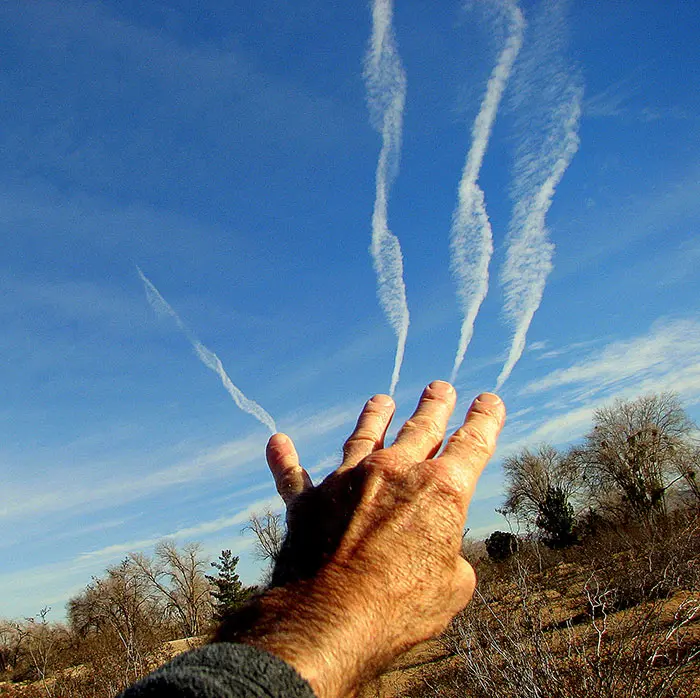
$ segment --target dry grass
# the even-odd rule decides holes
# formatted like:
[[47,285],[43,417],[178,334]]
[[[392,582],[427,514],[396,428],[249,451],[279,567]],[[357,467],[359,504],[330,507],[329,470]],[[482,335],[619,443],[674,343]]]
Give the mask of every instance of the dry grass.
[[685,511],[653,529],[610,530],[585,545],[556,553],[531,546],[505,564],[480,563],[481,580],[474,600],[441,639],[454,660],[442,667],[428,666],[411,689],[381,695],[424,696],[431,695],[479,698],[588,698],[592,696],[612,698],[636,696],[689,698],[700,695],[700,524],[697,511]]

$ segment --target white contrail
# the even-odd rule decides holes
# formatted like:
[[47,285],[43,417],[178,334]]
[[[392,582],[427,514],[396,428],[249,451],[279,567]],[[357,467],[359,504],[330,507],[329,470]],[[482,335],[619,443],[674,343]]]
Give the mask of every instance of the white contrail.
[[379,302],[397,338],[397,348],[389,393],[393,395],[398,381],[404,354],[409,324],[409,314],[403,277],[403,258],[398,238],[389,230],[387,220],[388,195],[391,184],[397,173],[399,164],[402,133],[403,112],[406,93],[406,77],[397,49],[392,27],[393,0],[374,0],[372,12],[372,35],[366,57],[364,74],[366,83],[372,124],[382,136],[382,144],[376,171],[376,191],[372,222],[372,237],[370,249],[377,277]]
[[506,41],[488,81],[486,93],[472,128],[472,144],[466,160],[458,190],[458,202],[453,218],[450,238],[451,258],[451,269],[457,285],[457,294],[463,318],[458,347],[450,380],[454,382],[472,337],[475,321],[482,303],[488,293],[489,275],[489,265],[493,250],[492,230],[484,202],[484,193],[478,183],[479,175],[497,111],[514,63],[522,46],[525,23],[522,12],[515,2],[505,2],[502,9],[507,14],[508,32]]
[[529,327],[542,298],[547,278],[552,268],[554,245],[548,241],[545,219],[556,189],[579,146],[578,130],[581,112],[582,90],[570,83],[561,102],[554,111],[554,120],[536,152],[524,150],[517,163],[516,200],[509,230],[509,244],[501,277],[505,293],[504,313],[507,320],[514,328],[513,341],[506,361],[497,380],[496,390],[500,388],[507,379],[523,352]]
[[186,336],[192,345],[198,357],[207,368],[217,373],[227,391],[241,410],[253,416],[270,430],[274,434],[277,430],[273,418],[256,402],[248,398],[233,384],[225,370],[221,361],[216,354],[211,351],[199,341],[182,321],[175,311],[165,300],[153,284],[143,273],[141,269],[137,267],[138,272],[144,284],[148,301],[158,313],[169,315],[175,322],[177,326]]

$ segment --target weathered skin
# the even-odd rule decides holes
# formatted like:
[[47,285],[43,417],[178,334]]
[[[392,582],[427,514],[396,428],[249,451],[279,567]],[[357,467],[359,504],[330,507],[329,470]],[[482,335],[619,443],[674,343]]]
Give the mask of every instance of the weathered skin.
[[426,388],[412,417],[403,426],[393,444],[384,449],[384,438],[395,409],[392,398],[379,394],[365,405],[354,432],[345,444],[342,465],[315,488],[301,465],[293,443],[285,434],[275,434],[268,443],[267,458],[279,492],[287,505],[289,533],[273,575],[273,586],[240,615],[220,627],[216,640],[245,642],[270,651],[294,666],[321,698],[352,696],[358,687],[406,649],[441,632],[471,598],[476,582],[473,569],[460,555],[460,543],[468,507],[479,476],[494,451],[505,417],[505,407],[499,397],[485,392],[474,401],[462,426],[452,435],[439,455],[450,415],[455,407],[456,393],[450,384],[437,380]]

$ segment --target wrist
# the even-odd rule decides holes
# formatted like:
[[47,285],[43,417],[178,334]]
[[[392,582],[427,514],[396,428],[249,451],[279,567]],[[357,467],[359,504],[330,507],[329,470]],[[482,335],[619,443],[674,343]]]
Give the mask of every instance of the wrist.
[[326,570],[318,575],[313,581],[303,581],[269,590],[221,624],[213,641],[239,642],[252,645],[276,655],[294,668],[310,685],[319,698],[334,698],[353,694],[355,688],[374,674],[383,664],[379,629],[362,607],[361,600],[353,601],[353,594],[346,592],[342,583],[329,579],[324,584],[324,577],[334,576]]

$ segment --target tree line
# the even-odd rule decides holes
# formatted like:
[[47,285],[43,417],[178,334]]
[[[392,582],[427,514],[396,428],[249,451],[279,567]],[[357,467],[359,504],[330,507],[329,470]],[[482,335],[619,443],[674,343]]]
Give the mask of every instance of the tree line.
[[[700,450],[696,427],[683,408],[677,395],[663,392],[626,401],[621,400],[595,411],[592,426],[581,442],[560,450],[546,443],[534,448],[526,448],[506,458],[502,464],[506,485],[506,499],[499,512],[516,521],[550,548],[563,548],[576,544],[603,527],[636,525],[649,526],[665,519],[672,508],[693,502],[700,505]],[[504,559],[518,546],[514,533],[499,531],[488,539],[487,548],[492,557]]]
[[[173,540],[163,540],[156,545],[153,554],[132,553],[119,563],[108,567],[103,575],[92,579],[83,590],[68,601],[66,623],[48,621],[49,607],[42,609],[37,616],[17,621],[0,621],[0,693],[10,695],[22,683],[41,687],[40,694],[46,696],[95,696],[114,695],[170,657],[169,643],[186,638],[200,638],[209,634],[218,622],[245,602],[260,587],[244,585],[237,571],[239,560],[230,550],[223,550],[216,562],[207,562],[198,543],[189,543],[179,548]],[[269,510],[260,515],[254,514],[245,528],[255,535],[255,556],[271,567],[282,543],[283,525],[280,517]],[[31,695],[26,690],[16,695]]]

